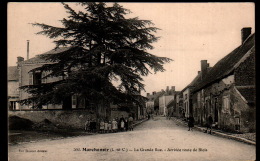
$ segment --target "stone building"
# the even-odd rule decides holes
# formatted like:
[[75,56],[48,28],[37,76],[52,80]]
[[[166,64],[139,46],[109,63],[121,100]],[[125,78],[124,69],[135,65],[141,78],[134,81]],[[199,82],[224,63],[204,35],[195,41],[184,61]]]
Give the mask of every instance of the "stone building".
[[204,78],[211,68],[209,64],[208,62],[207,64],[207,60],[201,60],[201,71],[198,71],[198,72],[197,76],[193,79],[191,83],[186,86],[181,92],[183,96],[182,95],[183,100],[183,104],[184,114],[185,118],[187,118],[191,115],[194,115],[194,117],[196,117],[196,112],[195,115],[193,114],[194,111],[192,105],[192,92],[191,92],[202,79]]
[[175,88],[175,86],[172,86],[170,90],[168,85],[165,92],[162,96],[159,97],[159,114],[165,116],[166,116],[167,112],[167,104],[174,99],[174,94],[176,93]]
[[158,92],[154,91],[154,92],[151,93],[153,94],[147,93],[147,98],[148,100],[146,102],[146,113],[149,114],[158,114],[159,108],[159,97],[160,97],[166,92],[162,90],[163,91]]
[[183,115],[184,111],[183,102],[183,93],[179,92],[176,96],[176,111],[173,112],[173,115],[178,118],[180,118],[185,117]]
[[[17,66],[9,66],[8,69],[8,102],[9,110],[18,110],[19,108],[19,104],[16,102],[19,101],[19,79],[18,70]],[[23,59],[22,57],[18,57],[18,62],[21,61],[23,61]]]
[[192,102],[195,121],[199,124],[204,125],[206,124],[206,120],[209,115],[212,115],[214,121],[214,125],[219,128],[230,131],[251,132],[255,131],[255,118],[256,120],[255,111],[255,34],[251,34],[251,28],[244,28],[241,30],[242,42],[240,46],[239,46],[230,53],[215,64],[202,80],[192,91]]
[[[27,60],[21,61],[18,62],[19,88],[20,86],[31,85],[35,85],[45,83],[54,82],[64,78],[58,77],[50,77],[43,79],[42,78],[47,74],[44,72],[30,72],[31,70],[41,66],[45,64],[51,64],[54,62],[48,62],[45,60],[41,59],[39,55],[36,55],[36,56]],[[42,109],[62,109],[62,105],[48,104],[47,105],[43,105]],[[21,90],[20,89],[19,96],[20,100],[26,99],[30,97],[30,94],[25,91]],[[67,50],[70,48],[59,48],[61,49],[53,50],[42,54],[56,54]],[[74,95],[71,99],[71,104],[72,108],[75,108],[76,106],[76,99]],[[21,105],[20,108],[22,110],[31,109],[33,105]]]

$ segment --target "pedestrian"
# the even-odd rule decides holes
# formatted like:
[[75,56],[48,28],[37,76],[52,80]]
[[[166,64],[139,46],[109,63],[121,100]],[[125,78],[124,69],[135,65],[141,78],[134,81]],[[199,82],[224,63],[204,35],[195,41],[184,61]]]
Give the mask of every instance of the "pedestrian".
[[104,133],[104,123],[103,119],[101,119],[100,124],[100,133]]
[[128,118],[126,116],[125,121],[125,130],[128,131]]
[[120,125],[120,130],[121,132],[124,131],[125,125],[125,121],[123,120],[121,120]]
[[124,131],[125,121],[124,117],[122,116],[124,115],[122,115],[119,121],[120,126],[119,124],[120,128],[119,126],[120,131]]
[[90,130],[90,120],[89,117],[85,123],[85,129],[84,127],[85,132],[89,132]]
[[117,126],[117,121],[114,119],[113,118],[112,125],[112,132],[117,132],[118,124]]
[[120,121],[118,117],[117,116],[115,120],[117,123],[117,130],[116,128],[117,131],[120,130]]
[[190,131],[192,131],[193,126],[194,128],[194,119],[192,115],[190,115],[188,119],[188,127],[189,127],[188,131],[192,130]]
[[133,132],[133,118],[130,114],[129,120],[128,118],[128,123],[129,131],[131,131],[132,130]]
[[104,125],[104,132],[107,133],[108,131],[108,122],[109,121],[105,120]]
[[108,126],[108,132],[111,133],[112,131],[112,123],[109,119]]
[[212,129],[213,119],[211,115],[212,114],[210,114],[207,119],[207,125],[206,123],[207,128],[204,133],[207,133],[208,129],[210,129],[209,134],[211,134]]
[[94,132],[94,123],[93,119],[90,119],[90,132]]

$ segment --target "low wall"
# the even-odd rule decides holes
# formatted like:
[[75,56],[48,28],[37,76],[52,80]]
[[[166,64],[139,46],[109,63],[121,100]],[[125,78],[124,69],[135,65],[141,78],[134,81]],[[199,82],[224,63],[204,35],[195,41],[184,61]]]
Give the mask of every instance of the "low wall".
[[124,117],[129,117],[129,113],[125,111],[111,111],[111,119],[117,118],[115,117],[121,118],[122,114],[123,116]]
[[17,116],[19,117],[28,119],[34,122],[40,122],[44,120],[45,119],[47,119],[53,123],[61,127],[67,127],[71,129],[83,129],[84,127],[84,125],[88,117],[93,119],[97,118],[95,114],[89,114],[91,113],[87,110],[74,110],[70,111],[58,110],[53,110],[49,111],[45,110],[47,111],[9,111],[8,114],[9,118],[11,116]]

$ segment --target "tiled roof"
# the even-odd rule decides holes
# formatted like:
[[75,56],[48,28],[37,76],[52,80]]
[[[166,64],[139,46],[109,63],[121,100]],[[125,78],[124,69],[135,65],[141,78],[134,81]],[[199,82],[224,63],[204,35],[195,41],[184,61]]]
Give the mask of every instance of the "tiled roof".
[[152,95],[152,94],[146,97],[150,100],[154,99],[152,100],[154,100],[158,97],[162,95],[164,92],[156,92],[156,94]]
[[51,50],[42,54],[37,55],[34,57],[29,59],[22,62],[21,63],[25,64],[29,63],[27,64],[36,63],[45,63],[46,61],[40,58],[40,55],[55,54],[57,54],[68,50],[72,47],[59,47],[61,48],[53,49]]
[[17,66],[9,66],[8,69],[8,80],[14,80],[18,81],[19,77],[18,79],[18,71]]
[[254,46],[255,42],[255,34],[252,34],[245,42],[234,50],[229,54],[216,63],[212,68],[207,74],[203,80],[197,85],[193,91],[194,92],[201,89],[202,88],[211,84],[222,79],[230,74],[234,71],[235,67],[234,67],[247,52]]
[[246,100],[248,103],[255,103],[255,102],[256,96],[255,98],[256,91],[254,87],[253,88],[251,87],[244,87],[240,88],[239,86],[236,86],[237,89],[240,93]]
[[[187,88],[196,86],[198,83],[199,85],[199,83],[201,80],[201,71],[192,81],[192,82],[185,87],[181,92],[182,94]],[[210,69],[211,69],[211,68],[210,67]]]

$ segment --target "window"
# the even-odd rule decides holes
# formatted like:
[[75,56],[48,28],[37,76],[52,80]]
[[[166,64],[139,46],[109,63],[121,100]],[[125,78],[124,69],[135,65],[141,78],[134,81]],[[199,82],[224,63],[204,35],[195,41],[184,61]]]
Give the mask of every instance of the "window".
[[236,122],[236,125],[240,125],[240,118],[238,117],[235,118]]
[[40,72],[36,72],[34,73],[33,74],[33,85],[40,85],[41,83],[42,74]]
[[42,77],[41,83],[47,83],[47,78],[42,78],[44,77],[47,75],[46,72],[42,72],[42,76],[40,77]]
[[72,108],[76,108],[77,100],[77,99],[76,95],[73,95],[72,98]]
[[29,75],[29,85],[33,85],[33,73],[30,72]]
[[240,129],[240,119],[241,118],[237,117],[235,119],[236,124],[235,125],[235,130],[239,131]]
[[223,96],[223,108],[225,112],[228,112],[230,109],[230,100],[228,96]]

